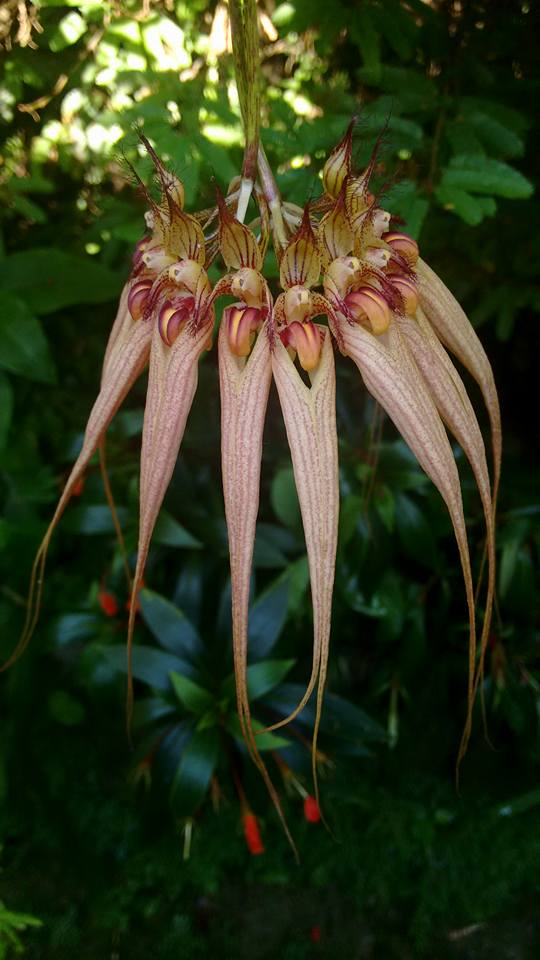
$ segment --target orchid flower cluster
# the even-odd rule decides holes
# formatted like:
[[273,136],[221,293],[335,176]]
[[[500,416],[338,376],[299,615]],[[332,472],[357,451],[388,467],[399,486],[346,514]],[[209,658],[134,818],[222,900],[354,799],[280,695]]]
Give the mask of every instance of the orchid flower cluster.
[[[28,641],[37,620],[45,561],[51,535],[123,400],[147,365],[149,371],[141,449],[139,541],[130,608],[128,646],[131,650],[137,603],[155,523],[174,469],[196,388],[199,362],[213,344],[216,302],[225,294],[236,301],[224,309],[217,337],[221,414],[223,488],[231,565],[233,646],[239,717],[248,749],[264,777],[279,812],[279,801],[257,748],[247,689],[249,591],[259,498],[263,430],[271,382],[275,382],[288,437],[307,547],[313,610],[313,661],[305,693],[294,711],[269,729],[291,722],[316,689],[317,706],[313,745],[315,783],[316,744],[327,669],[338,527],[339,493],[334,354],[356,364],[365,388],[385,410],[444,499],[450,515],[461,560],[469,618],[468,712],[461,748],[463,754],[470,732],[472,704],[481,679],[494,590],[494,518],[501,457],[500,415],[492,370],[475,331],[451,293],[420,256],[416,241],[395,228],[371,187],[377,150],[366,169],[358,174],[353,165],[353,122],[323,165],[323,195],[301,209],[282,202],[263,151],[259,149],[259,175],[252,188],[258,216],[248,226],[243,222],[248,206],[238,180],[212,209],[192,214],[185,212],[183,183],[163,165],[147,138],[141,138],[153,161],[161,197],[156,201],[141,183],[148,203],[145,235],[137,246],[105,352],[99,393],[88,420],[84,442],[35,561],[26,627],[18,650]],[[472,467],[484,511],[488,577],[483,627],[478,645],[473,578],[457,467],[446,427],[461,445]],[[491,482],[482,435],[465,387],[448,351],[456,356],[480,386],[490,419],[493,457]],[[265,254],[271,236],[278,262],[280,290],[273,289],[264,272]],[[224,262],[224,274],[212,288],[207,271],[212,261]]]

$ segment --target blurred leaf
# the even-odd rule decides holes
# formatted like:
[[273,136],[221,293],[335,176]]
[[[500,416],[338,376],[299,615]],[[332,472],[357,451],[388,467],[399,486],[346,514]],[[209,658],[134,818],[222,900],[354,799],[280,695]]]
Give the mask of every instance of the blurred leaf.
[[19,295],[37,315],[51,313],[62,308],[79,304],[97,304],[116,300],[121,289],[121,280],[119,276],[89,257],[80,257],[52,248],[35,248],[12,254],[0,261],[0,285],[7,291]]
[[270,495],[272,506],[277,517],[287,526],[293,528],[297,528],[301,523],[301,519],[300,508],[294,478],[294,473],[292,467],[287,467],[279,470],[275,475],[272,482]]
[[200,715],[214,706],[214,697],[206,690],[190,679],[172,671],[170,674],[170,680],[175,693],[178,699],[187,710]]
[[[133,677],[146,683],[158,690],[170,692],[171,688],[170,675],[172,671],[188,677],[193,676],[195,672],[192,666],[179,658],[150,647],[138,644],[133,647],[132,656],[132,669]],[[127,673],[127,648],[123,645],[108,647],[100,647],[100,655],[112,670]]]
[[161,646],[175,654],[185,656],[192,659],[201,653],[201,641],[194,627],[181,610],[164,597],[144,587],[139,595],[143,620],[151,631]]
[[280,635],[287,617],[288,603],[290,588],[290,574],[288,569],[270,585],[262,594],[258,596],[250,611],[249,618],[249,654],[252,659],[263,659],[274,647]]
[[[255,700],[262,697],[280,683],[283,678],[290,670],[296,661],[291,659],[289,660],[266,660],[256,664],[251,664],[247,669],[247,678],[248,692],[250,701]],[[221,695],[230,699],[234,698],[236,688],[234,674],[230,674],[223,682],[221,689]]]
[[56,690],[49,695],[48,702],[49,711],[52,717],[60,723],[66,726],[75,726],[79,725],[84,721],[86,714],[85,710],[82,704],[78,701],[69,693],[63,690]]
[[454,189],[483,194],[491,194],[512,199],[522,199],[531,196],[533,189],[532,184],[518,171],[504,162],[488,157],[481,157],[474,155],[459,155],[452,158],[448,167],[443,170],[441,188],[446,189]]
[[0,371],[0,452],[4,447],[8,437],[9,430],[11,425],[13,412],[13,392],[9,378]]
[[159,544],[179,548],[200,549],[202,546],[201,542],[194,537],[169,514],[165,510],[161,510],[153,534],[153,542]]
[[[64,529],[73,534],[96,535],[102,535],[116,532],[109,506],[102,504],[91,504],[72,507],[68,512],[64,524]],[[117,506],[117,513],[121,526],[127,521],[128,515],[126,508]]]
[[[256,736],[256,743],[258,748],[261,752],[269,750],[277,750],[289,745],[289,741],[283,737],[272,733],[261,733]],[[240,722],[236,713],[228,718],[226,726],[228,731],[235,737],[239,744],[245,748],[245,743],[241,729]],[[265,725],[256,719],[252,717],[252,726],[254,731],[262,731]]]
[[[0,367],[33,380],[48,383],[56,383],[56,374],[47,342],[40,323],[23,300],[8,292],[0,291]],[[0,261],[0,283],[3,265],[8,261]]]
[[57,53],[69,46],[75,44],[83,35],[87,29],[87,24],[81,15],[76,12],[72,12],[61,19],[55,31],[49,39],[49,46],[52,51]]
[[92,636],[96,633],[99,623],[99,619],[95,614],[89,613],[75,613],[71,614],[64,614],[51,624],[50,635],[52,640],[55,645],[61,647],[69,644],[76,640],[81,640],[86,639]]
[[219,753],[219,732],[217,728],[211,727],[201,731],[196,731],[183,751],[180,763],[173,784],[171,792],[171,806],[176,816],[187,816],[195,812],[202,802],[217,764]]
[[483,197],[473,196],[464,190],[453,187],[440,186],[435,191],[435,195],[440,204],[446,209],[453,211],[470,226],[476,226],[481,223],[485,216],[493,216],[496,211],[496,203],[492,197]]

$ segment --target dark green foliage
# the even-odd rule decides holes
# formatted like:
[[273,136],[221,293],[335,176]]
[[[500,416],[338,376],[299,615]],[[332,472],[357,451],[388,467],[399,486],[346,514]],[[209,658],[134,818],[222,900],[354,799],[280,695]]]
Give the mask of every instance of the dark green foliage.
[[[384,127],[376,184],[472,317],[493,360],[505,425],[505,459],[498,526],[499,604],[487,657],[484,696],[491,748],[483,737],[480,704],[458,794],[453,769],[465,712],[467,624],[460,570],[445,509],[408,451],[386,425],[380,444],[375,413],[350,365],[339,366],[338,401],[342,500],[330,673],[320,740],[321,801],[332,832],[306,821],[291,776],[312,792],[309,746],[315,706],[310,702],[293,727],[258,736],[302,857],[298,869],[240,736],[232,673],[227,542],[220,485],[219,406],[215,355],[206,356],[181,455],[153,541],[133,653],[135,696],[132,752],[124,728],[127,584],[96,462],[51,544],[41,620],[28,652],[2,680],[0,759],[0,958],[15,956],[20,944],[29,960],[93,960],[101,956],[275,958],[327,957],[533,960],[540,955],[538,908],[540,714],[538,389],[540,262],[538,243],[538,17],[533,4],[401,0],[294,0],[267,8],[281,36],[264,42],[264,142],[286,199],[298,203],[319,195],[321,164],[354,113],[360,116],[353,150],[361,166]],[[19,35],[22,4],[6,3],[0,26],[9,49],[0,66],[0,199],[3,223],[0,241],[0,654],[7,658],[19,635],[32,559],[77,450],[98,382],[103,347],[135,243],[143,233],[142,208],[126,159],[148,181],[151,164],[137,151],[137,123],[185,181],[187,209],[214,204],[213,175],[223,189],[240,170],[242,138],[238,110],[228,93],[233,59],[212,56],[207,43],[215,8],[204,3],[124,3],[40,0],[24,46]],[[292,710],[302,695],[311,665],[312,630],[307,562],[285,437],[274,396],[268,414],[251,612],[249,686],[256,722],[265,726]],[[130,559],[136,550],[138,454],[145,390],[141,380],[110,430],[107,458]],[[459,459],[475,572],[482,555],[482,514],[464,458]],[[239,786],[260,821],[266,853],[251,858],[243,842]],[[267,276],[276,276],[276,263],[267,257]],[[182,860],[192,830],[190,860]]]

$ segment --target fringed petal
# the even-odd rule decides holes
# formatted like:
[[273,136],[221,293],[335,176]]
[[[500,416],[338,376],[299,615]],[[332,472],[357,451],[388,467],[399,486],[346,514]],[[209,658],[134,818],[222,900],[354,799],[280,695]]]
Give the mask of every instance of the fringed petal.
[[420,258],[416,266],[420,303],[429,321],[442,341],[460,360],[480,386],[490,419],[492,440],[494,468],[493,487],[493,499],[496,504],[500,476],[502,437],[499,402],[492,369],[483,347],[470,322],[459,304],[448,289],[433,270]]
[[417,458],[422,467],[441,493],[449,511],[459,551],[465,586],[469,615],[469,667],[468,700],[469,705],[473,697],[476,643],[475,605],[469,552],[458,471],[444,426],[424,380],[407,347],[398,325],[394,321],[385,334],[377,338],[357,324],[353,326],[344,322],[339,325],[346,352],[357,365],[368,390],[386,411]]
[[333,589],[338,529],[339,495],[338,460],[335,402],[335,370],[331,339],[327,327],[317,326],[323,342],[319,364],[311,374],[311,389],[304,383],[281,340],[277,337],[272,356],[272,368],[279,396],[288,438],[305,534],[310,574],[314,624],[314,643],[312,673],[304,697],[290,716],[274,726],[281,726],[291,720],[304,708],[318,680],[317,710],[313,739],[313,763],[315,788],[317,792],[317,782],[315,766],[317,737],[323,699],[328,657]]

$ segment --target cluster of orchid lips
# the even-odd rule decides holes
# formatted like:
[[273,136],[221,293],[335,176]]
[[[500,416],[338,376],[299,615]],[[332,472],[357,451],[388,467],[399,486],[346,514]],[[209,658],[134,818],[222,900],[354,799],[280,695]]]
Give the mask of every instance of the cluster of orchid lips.
[[[132,587],[134,598],[140,588],[154,527],[173,471],[196,388],[199,359],[212,346],[215,301],[225,294],[236,300],[224,309],[217,340],[221,405],[223,487],[230,552],[234,657],[239,715],[247,747],[266,780],[278,809],[280,805],[260,756],[252,724],[246,683],[249,589],[259,496],[263,429],[271,380],[276,384],[291,453],[308,554],[314,621],[313,664],[304,696],[292,714],[269,729],[291,722],[317,688],[314,758],[327,667],[339,507],[334,351],[356,364],[366,389],[380,403],[443,497],[449,511],[461,559],[469,619],[468,709],[461,754],[469,738],[472,705],[482,674],[494,589],[494,517],[501,456],[500,414],[492,370],[477,335],[454,297],[420,256],[415,240],[397,231],[369,188],[376,157],[360,175],[352,167],[352,124],[323,167],[323,195],[303,209],[282,202],[277,218],[275,197],[270,204],[262,175],[252,194],[260,215],[248,227],[235,216],[238,192],[218,197],[216,208],[191,215],[183,210],[183,184],[165,168],[146,139],[142,138],[154,163],[161,196],[155,202],[148,193],[147,234],[136,248],[132,273],[124,288],[105,353],[99,394],[90,415],[82,447],[36,559],[26,626],[17,654],[29,639],[37,619],[46,553],[52,532],[121,403],[144,368],[149,367],[141,453],[139,546]],[[487,587],[481,638],[477,644],[474,589],[459,477],[447,430],[463,448],[473,471],[486,521]],[[483,438],[464,384],[449,354],[454,354],[480,386],[490,419],[494,469],[490,481]],[[272,292],[263,271],[270,234],[278,257],[280,291]],[[212,289],[206,270],[215,258],[222,258],[226,272]],[[131,602],[129,628],[130,649],[137,606]]]

